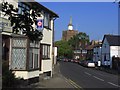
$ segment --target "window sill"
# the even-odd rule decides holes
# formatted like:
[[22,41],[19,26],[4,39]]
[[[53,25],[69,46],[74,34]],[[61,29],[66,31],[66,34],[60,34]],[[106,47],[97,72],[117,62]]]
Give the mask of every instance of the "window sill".
[[44,28],[51,30],[53,30],[47,26],[44,26]]
[[50,60],[50,58],[42,58],[42,60]]
[[40,70],[40,68],[35,68],[37,69],[11,69],[11,71],[31,71]]

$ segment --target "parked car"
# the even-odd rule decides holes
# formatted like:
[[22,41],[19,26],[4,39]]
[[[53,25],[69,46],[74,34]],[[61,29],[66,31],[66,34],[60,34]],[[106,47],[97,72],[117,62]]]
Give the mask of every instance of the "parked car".
[[68,62],[71,62],[71,59],[68,59]]
[[74,62],[73,58],[72,60],[71,58],[71,62]]
[[64,62],[68,62],[68,59],[64,58],[66,59],[63,59]]
[[87,60],[85,64],[86,64],[87,67],[95,67],[95,62],[94,64],[93,60]]
[[87,60],[81,60],[77,63],[80,64],[82,66],[86,65],[85,64],[85,61]]
[[79,61],[80,60],[74,59],[74,63],[78,63]]

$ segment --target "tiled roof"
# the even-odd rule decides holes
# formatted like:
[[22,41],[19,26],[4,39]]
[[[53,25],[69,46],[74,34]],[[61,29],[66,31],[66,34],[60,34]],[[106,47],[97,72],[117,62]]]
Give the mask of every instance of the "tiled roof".
[[104,35],[103,42],[105,37],[106,38],[110,46],[120,46],[120,35]]
[[97,47],[101,47],[102,45],[102,43],[98,44],[97,43],[94,47],[94,48]]
[[86,50],[90,50],[94,48],[95,45],[90,45],[86,47]]

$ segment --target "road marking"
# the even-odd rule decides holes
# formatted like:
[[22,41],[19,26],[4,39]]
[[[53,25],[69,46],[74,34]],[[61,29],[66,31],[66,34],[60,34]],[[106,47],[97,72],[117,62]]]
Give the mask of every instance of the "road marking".
[[72,84],[77,88],[82,88],[72,80],[70,79],[68,79],[71,83]]
[[83,72],[86,74],[90,76],[91,76],[91,74],[87,72]]
[[69,79],[65,78],[67,80],[65,80],[69,85],[70,83],[73,87],[77,88],[74,84],[73,86],[73,82],[72,84]]
[[98,77],[94,76],[93,77],[101,81],[105,81],[104,80]]
[[65,78],[67,83],[71,84],[71,85],[79,90],[83,90],[82,87],[81,87],[72,80],[70,79]]
[[111,82],[107,82],[110,84],[117,87],[120,87],[120,86],[115,84]]

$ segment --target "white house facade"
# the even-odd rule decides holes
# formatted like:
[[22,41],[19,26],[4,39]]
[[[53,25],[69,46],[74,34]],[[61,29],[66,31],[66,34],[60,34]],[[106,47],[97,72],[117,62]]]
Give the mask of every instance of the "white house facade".
[[95,46],[93,50],[94,54],[93,52],[93,61],[97,63],[100,59],[101,62],[101,44],[99,44]]
[[111,69],[112,67],[112,58],[113,56],[118,57],[120,57],[119,52],[120,54],[120,46],[119,39],[120,41],[120,36],[116,35],[104,35],[102,47],[102,53],[101,51],[102,59],[102,65],[105,66],[110,66]]
[[[43,28],[41,31],[43,35],[43,36],[42,40],[38,41],[33,41],[29,40],[29,38],[22,33],[22,31],[16,34],[12,32],[12,27],[8,26],[10,27],[4,25],[4,29],[2,26],[2,32],[3,40],[2,38],[3,43],[3,47],[6,46],[8,50],[8,51],[5,57],[9,62],[9,69],[10,69],[15,73],[16,77],[20,77],[26,80],[29,79],[35,78],[39,78],[39,75],[44,74],[51,76],[52,76],[52,72],[53,54],[53,41],[54,23],[55,19],[59,16],[52,11],[41,5],[40,3],[36,2],[33,0],[35,2],[21,2],[23,3],[16,1],[18,0],[4,0],[5,3],[6,1],[9,3],[10,3],[16,7],[17,9],[18,7],[18,13],[20,14],[24,14],[22,10],[27,9],[30,13],[29,8],[33,8],[31,7],[36,6],[35,8],[39,10],[40,15],[41,16],[36,18],[38,19],[42,19],[44,23],[43,24]],[[1,15],[2,23],[9,22],[9,21],[6,16],[4,18],[1,13]],[[36,28],[36,26],[37,25],[33,24],[33,27]],[[6,25],[8,25],[7,23]]]

